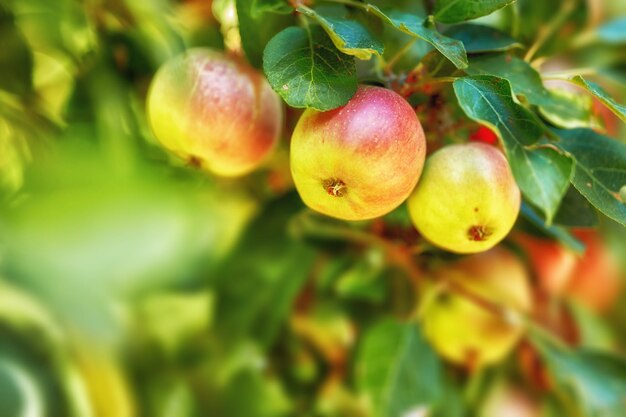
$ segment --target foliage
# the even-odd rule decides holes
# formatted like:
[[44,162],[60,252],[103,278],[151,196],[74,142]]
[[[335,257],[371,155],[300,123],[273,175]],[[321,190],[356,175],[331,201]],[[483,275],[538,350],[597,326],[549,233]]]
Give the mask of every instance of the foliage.
[[[545,294],[517,235],[539,236],[583,257],[585,246],[577,236],[580,228],[596,228],[620,263],[622,282],[626,263],[626,6],[612,0],[398,0],[0,0],[0,415],[155,417],[230,416],[390,417],[481,416],[488,397],[502,381],[520,388],[546,416],[620,416],[626,406],[626,304],[621,294],[606,312],[573,308],[569,293]],[[502,363],[487,369],[464,368],[445,362],[422,334],[421,316],[435,282],[432,271],[459,258],[424,241],[411,225],[405,204],[380,219],[346,223],[319,215],[304,207],[293,187],[288,161],[289,137],[302,109],[333,110],[349,102],[361,82],[396,90],[414,107],[426,133],[428,152],[466,140],[483,125],[495,133],[523,195],[520,218],[504,245],[518,254],[533,274],[534,311],[529,316],[461,291],[491,313],[524,326],[525,337]],[[285,130],[274,156],[260,169],[244,178],[226,179],[209,175],[162,151],[148,125],[144,105],[151,78],[164,62],[195,45],[224,50],[260,70],[285,103]]]

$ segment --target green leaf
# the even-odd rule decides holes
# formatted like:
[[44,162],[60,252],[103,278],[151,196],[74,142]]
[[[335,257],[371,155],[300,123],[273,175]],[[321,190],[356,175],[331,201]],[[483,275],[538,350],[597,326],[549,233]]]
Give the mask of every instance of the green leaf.
[[243,49],[248,60],[252,65],[258,68],[262,66],[263,56],[264,49],[268,43],[276,34],[290,25],[294,21],[291,16],[272,13],[265,8],[261,7],[262,3],[257,0],[236,0],[236,7],[239,25],[239,30]]
[[[416,39],[414,35],[399,30],[391,24],[383,24],[380,36],[385,48],[383,59],[386,62],[393,60],[393,67],[395,72],[408,72],[414,69],[417,62],[420,62],[427,54],[433,50],[433,46],[429,43],[420,39]],[[393,9],[419,16],[427,16],[428,14],[422,1],[406,0],[370,0],[367,2],[374,5],[382,10]],[[370,21],[375,20],[381,20],[378,16],[372,14]],[[441,58],[441,53],[437,52],[436,55]],[[447,64],[451,64],[444,56]]]
[[593,227],[598,225],[599,220],[597,211],[575,188],[570,186],[562,201],[558,211],[554,219],[555,224],[567,227]]
[[285,197],[270,203],[249,227],[240,242],[228,259],[214,273],[215,280],[214,284],[217,294],[217,307],[215,316],[216,334],[225,342],[235,342],[248,336],[253,337],[266,347],[272,342],[290,310],[294,298],[308,276],[314,256],[314,251],[303,243],[295,240],[288,235],[288,223],[292,216],[303,208],[297,194],[290,194]]
[[525,190],[525,197],[531,202],[541,209],[545,214],[547,223],[550,225],[554,217],[568,188],[573,171],[573,163],[571,159],[565,155],[551,148],[546,147],[529,150],[525,150],[518,149],[520,160],[516,160],[514,164],[526,164],[529,166],[515,168],[519,172],[527,172],[534,176],[522,182],[524,185],[519,187]]
[[335,284],[335,290],[340,297],[347,299],[356,299],[374,303],[379,303],[383,301],[388,292],[388,278],[385,267],[385,257],[383,252],[377,249],[372,248],[361,256],[350,265],[350,267],[339,276]]
[[425,19],[415,14],[403,12],[393,9],[388,12],[384,12],[378,7],[371,5],[364,5],[365,10],[379,17],[385,23],[393,27],[402,32],[421,39],[429,43],[436,49],[449,59],[456,67],[462,69],[467,67],[467,58],[463,43],[455,39],[442,35],[434,28],[427,27]]
[[442,366],[437,356],[428,344],[415,323],[404,323],[388,320],[376,325],[366,333],[356,363],[357,383],[361,391],[370,396],[375,409],[375,415],[381,417],[396,417],[407,415],[410,411],[422,408],[431,409],[443,394]]
[[245,369],[235,375],[226,388],[214,401],[211,408],[219,408],[208,415],[235,417],[285,417],[291,414],[292,405],[281,383],[276,376],[265,375],[257,370]]
[[346,104],[356,91],[357,87],[356,67],[353,58],[338,51],[322,28],[318,27],[301,28],[297,27],[290,27],[277,34],[267,45],[264,55],[264,70],[270,84],[291,107],[311,107],[321,111],[330,110]]
[[510,82],[512,88],[515,94],[525,96],[530,103],[540,105],[548,101],[550,97],[548,92],[545,88],[538,73],[526,61],[514,56],[501,53],[502,54],[490,54],[471,57],[469,66],[465,71],[471,75],[490,75],[506,79]]
[[464,393],[461,386],[451,378],[446,378],[443,387],[443,395],[436,406],[428,416],[429,417],[464,417],[468,416],[467,408],[469,408],[463,396]]
[[590,96],[578,94],[564,89],[549,89],[549,99],[543,101],[539,107],[539,111],[542,117],[555,126],[562,128],[569,129],[577,128],[581,127],[599,129],[602,127],[597,119],[594,115],[592,109],[593,102]]
[[[27,2],[13,1],[11,7],[15,16],[15,21],[32,47],[41,52],[59,52],[68,53],[78,61],[88,53],[93,52],[98,42],[95,26],[95,20],[89,20],[87,8],[83,5],[69,0],[60,0],[53,2],[45,0],[32,0]],[[150,26],[153,31],[157,28],[164,29],[150,20]],[[159,42],[164,42],[166,37],[163,33],[159,33]],[[152,3],[142,3],[143,8],[151,8]],[[159,7],[163,17],[163,7]],[[141,21],[136,21],[137,25],[141,25]]]
[[287,0],[252,0],[251,14],[253,18],[257,18],[262,17],[263,13],[268,13],[288,14],[292,13],[294,9],[290,5]]
[[578,85],[579,85],[587,90],[601,101],[614,113],[624,122],[626,122],[626,106],[622,105],[618,103],[611,97],[607,93],[601,86],[594,82],[586,80],[581,76],[576,76],[571,80]]
[[205,336],[212,322],[213,307],[215,302],[214,294],[208,291],[194,290],[196,291],[173,291],[152,293],[135,302],[133,312],[141,323],[143,337],[152,342],[151,346],[156,346],[172,357],[188,352],[189,347],[194,346],[191,342]]
[[437,21],[444,23],[456,23],[473,19],[487,15],[514,2],[516,0],[437,0],[435,5],[434,14]]
[[626,145],[616,140],[587,129],[559,130],[557,133],[563,140],[555,144],[567,153],[574,159],[574,173],[571,182],[584,197],[599,210],[607,216],[623,225],[626,225],[626,206],[619,196],[620,189],[626,184]]
[[542,336],[533,336],[532,341],[543,357],[557,382],[560,389],[566,389],[569,394],[573,396],[574,401],[579,400],[586,411],[585,415],[599,417],[618,410],[623,410],[626,403],[626,360],[618,356],[595,350],[582,349],[572,350],[552,344]]
[[543,130],[536,118],[529,110],[514,102],[509,81],[493,76],[480,75],[456,79],[453,84],[454,90],[461,106],[465,113],[472,119],[479,122],[485,122],[492,126],[500,133],[505,145],[510,148],[531,145],[537,142],[543,134]]
[[561,199],[567,189],[572,169],[571,160],[550,148],[539,148],[531,149],[527,147],[533,144],[543,135],[543,129],[533,113],[513,101],[509,81],[491,76],[474,76],[457,79],[453,84],[460,106],[471,119],[490,126],[502,139],[513,174],[525,197],[542,210],[550,222],[558,207]]
[[604,24],[597,29],[597,33],[600,39],[605,42],[613,44],[617,44],[626,43],[626,17],[622,17]]
[[453,26],[446,31],[445,35],[463,42],[465,49],[467,53],[477,53],[488,52],[505,51],[516,48],[521,48],[524,46],[512,38],[507,34],[489,26],[477,24],[462,24]]
[[[26,145],[34,136],[28,119],[23,107],[18,104],[15,96],[6,95],[5,97],[0,97],[0,199],[2,203],[21,188],[24,180],[24,172],[26,164],[26,158],[28,154]],[[17,120],[12,123],[12,118],[8,112],[23,116],[24,120]]]
[[611,350],[615,345],[616,341],[613,332],[612,323],[608,323],[603,317],[599,315],[588,307],[582,304],[574,302],[570,302],[567,306],[569,312],[572,316],[576,325],[578,334],[579,346],[592,349],[596,349]]
[[369,60],[373,54],[381,55],[384,49],[383,45],[379,40],[375,38],[365,26],[359,22],[354,20],[350,20],[345,17],[335,16],[320,11],[316,11],[303,6],[298,8],[298,11],[316,20],[325,30],[337,48],[342,52],[348,55],[352,55],[362,60]]

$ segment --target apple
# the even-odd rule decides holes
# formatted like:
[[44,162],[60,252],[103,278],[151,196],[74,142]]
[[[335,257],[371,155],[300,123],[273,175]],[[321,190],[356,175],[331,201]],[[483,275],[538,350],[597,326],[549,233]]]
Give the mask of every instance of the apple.
[[507,235],[513,226],[519,213],[521,201],[520,191],[514,179],[507,161],[503,154],[496,147],[482,143],[470,143],[446,146],[432,154],[426,162],[421,180],[408,200],[409,210],[414,225],[425,238],[435,245],[455,253],[474,253],[484,251],[493,247]]
[[395,209],[409,196],[420,176],[423,166],[426,147],[424,133],[414,110],[400,95],[388,89],[372,86],[360,86],[351,100],[340,108],[324,112],[308,108],[302,115],[293,133],[290,152],[291,170],[295,185],[304,203],[311,208],[326,215],[346,220],[364,220],[381,216]]
[[605,130],[600,132],[612,137],[619,137],[622,127],[622,123],[619,117],[614,113],[603,103],[597,98],[593,96],[592,110],[593,114],[597,116],[601,120]]
[[512,238],[525,252],[527,256],[531,267],[539,285],[546,293],[557,296],[565,292],[577,265],[578,259],[575,253],[551,239],[538,237],[527,234],[519,233]]
[[204,48],[194,48],[168,61],[160,68],[152,81],[147,100],[148,120],[156,137],[165,148],[193,164],[221,176],[239,176],[250,172],[264,162],[278,142],[282,126],[283,115],[281,101],[261,73],[247,64],[220,52]]
[[572,275],[566,291],[569,296],[595,311],[601,313],[610,309],[615,303],[620,295],[620,291],[622,287],[624,278],[622,274],[617,260],[607,246],[598,232],[592,229],[575,231],[574,235],[586,245],[585,251],[577,263]]
[[[422,316],[423,327],[425,335],[439,354],[450,361],[471,369],[477,369],[500,361],[512,350],[523,334],[524,328],[521,323],[516,323],[478,303],[476,299],[489,302],[491,306],[499,306],[525,314],[531,310],[532,300],[528,274],[522,262],[510,252],[500,248],[495,248],[486,252],[466,257],[455,263],[445,265],[433,272],[434,282],[433,287],[424,293]],[[468,297],[467,293],[474,294],[475,299]],[[463,288],[463,294],[457,288]]]
[[481,125],[475,132],[470,135],[469,140],[473,142],[479,142],[486,143],[492,145],[498,145],[498,136],[489,128],[485,126]]
[[490,390],[479,412],[479,417],[539,417],[542,415],[540,403],[521,387],[517,387],[509,383],[505,383],[497,385]]

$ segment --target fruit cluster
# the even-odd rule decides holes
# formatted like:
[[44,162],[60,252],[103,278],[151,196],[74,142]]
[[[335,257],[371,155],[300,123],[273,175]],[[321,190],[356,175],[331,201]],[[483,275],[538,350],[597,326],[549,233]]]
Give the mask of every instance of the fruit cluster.
[[[446,251],[472,255],[430,271],[434,284],[425,289],[421,311],[425,334],[440,354],[453,362],[476,368],[501,360],[520,339],[524,323],[518,318],[532,313],[531,275],[518,256],[496,245],[510,233],[520,211],[521,195],[506,158],[497,146],[497,137],[487,126],[480,127],[467,143],[444,146],[427,157],[426,137],[415,111],[404,98],[392,90],[363,84],[345,106],[323,112],[310,108],[304,111],[293,131],[290,146],[290,164],[293,181],[304,203],[317,212],[340,219],[353,221],[372,219],[385,215],[407,201],[411,220],[423,238]],[[237,176],[249,173],[267,160],[282,133],[283,113],[279,97],[259,72],[241,61],[208,49],[194,49],[165,64],[153,80],[147,103],[148,116],[155,135],[164,147],[193,164],[221,176]],[[615,265],[601,254],[606,252],[593,237],[586,237],[593,249],[583,261],[554,243],[542,243],[529,236],[516,236],[515,241],[527,254],[534,268],[533,274],[548,291],[577,294],[592,291],[584,267],[602,257],[603,268],[610,269]],[[589,302],[596,308],[611,303],[598,293]],[[556,245],[548,253],[543,245]]]
[[[414,224],[423,236],[437,246],[456,253],[482,252],[494,246],[510,232],[520,210],[520,193],[505,158],[497,148],[478,142],[449,146],[434,153],[425,164],[426,142],[424,132],[414,110],[400,95],[389,89],[363,85],[345,106],[326,112],[308,109],[302,114],[291,139],[291,171],[295,185],[305,204],[318,212],[344,220],[366,220],[386,215],[407,200]],[[148,114],[155,136],[170,151],[218,175],[235,176],[249,173],[265,161],[278,141],[283,120],[279,98],[259,72],[246,64],[212,50],[195,49],[167,63],[155,76],[148,100]]]

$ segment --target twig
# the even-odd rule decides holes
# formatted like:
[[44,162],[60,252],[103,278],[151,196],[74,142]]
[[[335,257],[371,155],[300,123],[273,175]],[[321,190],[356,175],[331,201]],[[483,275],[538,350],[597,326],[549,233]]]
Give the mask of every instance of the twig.
[[389,73],[397,62],[413,45],[417,40],[417,38],[412,38],[398,51],[392,57],[385,65],[383,69],[384,73]]

